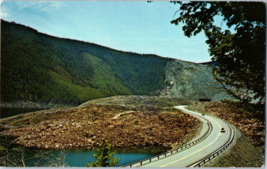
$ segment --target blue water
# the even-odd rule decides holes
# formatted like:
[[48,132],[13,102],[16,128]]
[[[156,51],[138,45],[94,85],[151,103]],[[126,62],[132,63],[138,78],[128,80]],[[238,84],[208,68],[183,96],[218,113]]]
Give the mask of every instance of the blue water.
[[[97,160],[92,155],[98,152],[91,150],[68,150],[68,154],[65,162],[71,166],[80,167],[84,167],[87,163],[91,163],[95,160]],[[128,150],[128,152],[117,152],[113,155],[117,158],[120,158],[119,165],[119,166],[123,165],[143,159],[154,156],[156,154],[152,152],[147,150],[143,150],[143,152],[133,152],[133,150]]]
[[[167,149],[157,148],[148,148],[146,149],[122,149],[112,150],[115,151],[114,157],[115,156],[116,158],[120,158],[119,165],[119,166],[127,164],[147,158],[160,154],[167,151]],[[97,160],[92,155],[98,152],[96,150],[80,149],[68,149],[64,151],[67,156],[66,157],[66,161],[65,161],[69,166],[74,167],[85,167],[86,163],[91,163],[95,160]],[[12,116],[19,114],[23,114],[23,113],[41,110],[42,109],[22,108],[0,108],[0,118],[4,118]],[[35,161],[31,160],[33,161],[28,161],[26,162],[26,166],[34,166]],[[56,156],[58,155],[60,151],[58,150],[53,150],[52,153]],[[26,156],[30,157],[34,156],[34,153],[30,152]]]
[[[117,150],[112,150],[116,152],[113,156],[117,158],[120,158],[119,165],[117,166],[121,166],[127,164],[144,159],[154,156],[161,153],[166,152],[166,149],[153,148],[151,149],[137,149]],[[89,163],[91,164],[94,160],[96,160],[93,155],[98,152],[96,150],[76,149],[70,149],[68,150],[63,150],[66,156],[66,158],[65,162],[68,166],[73,167],[85,167],[86,164]],[[60,154],[60,150],[53,150],[51,153],[57,157],[63,157],[58,154]],[[35,161],[37,160],[31,160],[26,163],[26,166],[31,167],[29,166],[34,166]],[[35,155],[32,153],[28,153],[28,157]],[[45,164],[45,162],[40,163],[42,164],[41,166]]]

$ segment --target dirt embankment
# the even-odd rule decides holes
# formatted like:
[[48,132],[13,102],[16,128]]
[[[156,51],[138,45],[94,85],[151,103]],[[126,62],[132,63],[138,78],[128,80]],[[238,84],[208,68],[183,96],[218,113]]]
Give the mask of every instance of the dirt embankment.
[[124,148],[131,147],[137,147],[158,146],[171,148],[184,143],[193,135],[196,128],[200,126],[200,122],[194,117],[183,113],[175,109],[162,108],[151,106],[144,108],[144,106],[128,108],[127,106],[111,105],[103,105],[89,104],[73,108],[66,108],[45,110],[21,115],[0,120],[0,124],[7,124],[21,127],[2,131],[1,135],[11,136],[16,138],[16,143],[23,145],[26,147],[33,147],[50,149],[81,148],[93,148],[98,146],[102,138],[108,139],[112,146]]
[[187,107],[188,109],[211,115],[225,120],[237,127],[238,130],[241,131],[239,135],[235,145],[228,151],[220,155],[215,159],[203,166],[204,167],[261,167],[264,163],[264,154],[265,132],[265,118],[258,114],[249,112],[242,110],[236,106],[225,103],[213,102],[197,102]]

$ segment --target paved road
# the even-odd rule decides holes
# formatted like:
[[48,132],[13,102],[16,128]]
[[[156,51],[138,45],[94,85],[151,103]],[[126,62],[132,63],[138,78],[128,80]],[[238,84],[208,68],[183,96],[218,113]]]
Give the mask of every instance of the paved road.
[[[230,129],[224,121],[220,119],[210,116],[203,116],[210,121],[213,127],[213,129],[209,136],[206,139],[199,143],[185,150],[165,158],[146,164],[142,165],[142,167],[185,167],[197,161],[213,152],[213,151],[217,149],[226,142],[230,136]],[[175,108],[179,109],[183,111],[192,115],[200,115],[202,114],[198,113],[192,111],[186,110],[184,107],[186,106],[176,106]],[[222,127],[224,127],[226,132],[225,133],[221,133],[220,131]]]

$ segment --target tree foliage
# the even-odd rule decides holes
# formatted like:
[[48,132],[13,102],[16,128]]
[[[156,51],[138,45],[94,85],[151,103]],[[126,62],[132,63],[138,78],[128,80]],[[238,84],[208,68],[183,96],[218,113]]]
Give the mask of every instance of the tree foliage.
[[114,167],[119,164],[118,163],[120,160],[120,158],[113,157],[113,156],[115,153],[116,152],[111,152],[111,144],[108,143],[108,140],[103,139],[101,143],[99,148],[97,148],[97,151],[99,151],[95,154],[94,155],[95,158],[99,160],[95,161],[93,161],[92,164],[87,163],[86,166],[87,167]]
[[[182,28],[186,37],[195,36],[203,30],[207,38],[206,42],[209,46],[209,52],[212,57],[212,61],[217,62],[217,67],[213,68],[214,78],[221,83],[228,93],[237,99],[245,103],[253,102],[257,104],[265,103],[265,58],[266,36],[265,32],[266,28],[266,13],[265,4],[261,2],[206,2],[203,1],[199,2],[173,2],[180,4],[180,16],[177,18],[171,21],[171,23],[177,25],[183,22],[184,26]],[[235,29],[232,32],[228,29],[224,30],[219,26],[214,23],[214,16],[221,16],[229,28],[233,27]]]

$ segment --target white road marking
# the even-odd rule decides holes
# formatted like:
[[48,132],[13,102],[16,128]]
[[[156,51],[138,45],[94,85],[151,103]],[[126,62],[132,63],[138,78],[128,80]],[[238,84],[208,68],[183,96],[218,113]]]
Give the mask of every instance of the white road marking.
[[[206,146],[201,149],[200,149],[197,151],[184,157],[180,159],[167,164],[161,166],[159,167],[164,167],[177,162],[182,160],[188,157],[193,155],[194,154],[195,154],[200,151],[201,151],[206,148],[213,144],[220,136],[221,134],[220,132],[218,137],[217,135],[217,138],[212,142]],[[221,127],[221,125],[216,121],[212,119],[209,119],[215,121],[219,127],[220,129]]]

